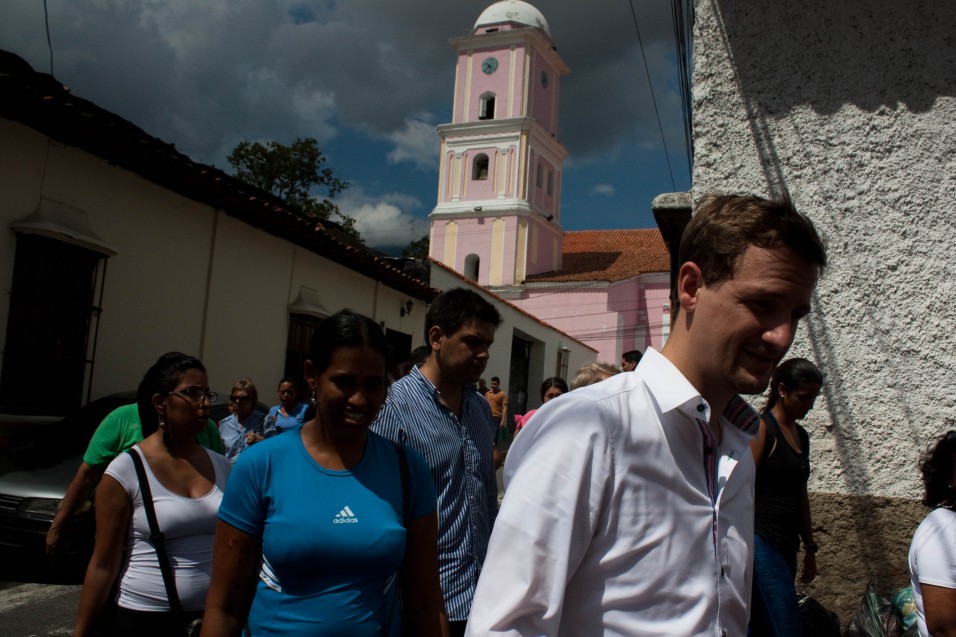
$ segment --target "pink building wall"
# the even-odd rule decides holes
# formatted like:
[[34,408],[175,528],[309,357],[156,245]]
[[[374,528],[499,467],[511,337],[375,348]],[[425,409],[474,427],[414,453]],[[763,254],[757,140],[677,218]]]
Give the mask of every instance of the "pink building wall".
[[[465,259],[472,253],[479,257],[479,271],[478,284],[489,285],[489,274],[491,270],[492,234],[489,226],[499,219],[505,220],[504,241],[502,248],[502,272],[505,277],[514,272],[516,260],[517,245],[514,239],[517,235],[517,217],[497,217],[490,215],[486,217],[460,219],[453,221],[458,224],[457,239],[454,262],[445,264],[458,272],[467,273]],[[430,257],[443,262],[446,229],[449,221],[441,220],[433,222],[433,240],[430,246]]]
[[558,290],[554,287],[528,290],[528,298],[511,301],[516,305],[598,350],[596,360],[618,364],[622,353],[634,349],[645,351],[647,347],[662,348],[662,327],[669,296],[669,286],[665,275],[653,274],[612,284],[608,287]]
[[[519,117],[524,114],[526,106],[523,102],[524,69],[523,62],[527,48],[522,45],[517,45],[514,50],[514,59],[518,65],[511,85],[508,81],[510,75],[508,67],[512,58],[509,49],[503,50],[499,47],[474,49],[469,56],[459,56],[456,72],[455,112],[453,114],[453,122],[457,123],[478,121],[480,98],[483,93],[490,91],[496,94],[495,119]],[[489,75],[482,71],[481,65],[488,57],[495,57],[499,63],[497,71]],[[469,93],[467,81],[469,66],[472,83]],[[470,98],[465,101],[466,93]]]
[[[531,69],[532,76],[531,106],[530,111],[533,117],[552,134],[557,134],[557,92],[559,88],[559,76],[540,54],[535,52]],[[542,70],[548,74],[548,86],[544,87],[540,80]]]

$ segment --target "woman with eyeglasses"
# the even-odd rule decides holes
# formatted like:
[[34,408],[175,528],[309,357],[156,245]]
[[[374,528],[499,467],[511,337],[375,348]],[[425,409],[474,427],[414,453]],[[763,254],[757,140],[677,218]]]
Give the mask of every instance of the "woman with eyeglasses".
[[298,428],[244,451],[237,462],[219,512],[213,573],[202,629],[202,637],[237,637],[245,631],[254,636],[283,635],[382,637],[447,635],[447,623],[438,574],[436,493],[425,459],[413,449],[392,442],[368,430],[386,397],[388,343],[380,326],[372,319],[345,309],[324,320],[313,335],[305,372],[316,392],[315,417]]
[[[211,402],[217,396],[209,390],[206,369],[197,358],[174,352],[163,356],[148,370],[143,384],[155,389],[150,401],[158,417],[160,428],[110,463],[96,493],[96,541],[93,555],[88,566],[73,635],[79,637],[90,636],[94,622],[117,585],[115,634],[147,637],[185,634],[188,623],[201,616],[211,574],[213,541],[218,508],[232,465],[224,456],[201,447],[195,438],[206,426]],[[163,541],[155,537],[154,529],[163,535]]]
[[275,425],[273,421],[266,421],[264,413],[255,409],[257,398],[257,388],[251,379],[246,378],[236,382],[231,390],[229,400],[233,408],[232,412],[220,421],[219,428],[226,450],[224,455],[234,464],[240,453],[250,446],[274,435],[275,431]]

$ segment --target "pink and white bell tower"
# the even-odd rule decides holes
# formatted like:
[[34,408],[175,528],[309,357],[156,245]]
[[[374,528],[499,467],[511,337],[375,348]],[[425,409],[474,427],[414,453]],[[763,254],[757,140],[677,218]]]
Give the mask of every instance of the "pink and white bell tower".
[[503,0],[488,7],[477,20],[471,35],[449,39],[457,54],[453,122],[437,127],[442,143],[437,207],[431,213],[430,256],[484,286],[509,286],[521,283],[529,275],[561,269],[563,231],[560,222],[560,198],[563,164],[568,152],[557,139],[560,78],[570,72],[556,51],[545,17],[533,6],[520,0]]

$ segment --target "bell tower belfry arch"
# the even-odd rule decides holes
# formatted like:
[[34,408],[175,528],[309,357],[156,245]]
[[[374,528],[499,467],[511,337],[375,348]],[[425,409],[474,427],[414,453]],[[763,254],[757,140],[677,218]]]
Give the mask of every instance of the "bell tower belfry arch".
[[519,284],[529,275],[561,269],[562,239],[560,204],[563,164],[568,152],[557,139],[560,79],[571,72],[557,53],[545,17],[533,6],[520,0],[503,0],[488,7],[477,20],[470,35],[448,39],[457,54],[453,122],[440,125],[441,151],[437,205],[430,214],[430,256],[484,286],[506,286]]

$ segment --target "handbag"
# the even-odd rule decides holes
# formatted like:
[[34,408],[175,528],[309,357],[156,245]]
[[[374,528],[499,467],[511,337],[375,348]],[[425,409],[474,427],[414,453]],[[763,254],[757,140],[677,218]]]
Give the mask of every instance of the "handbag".
[[[183,622],[190,617],[185,615],[178,595],[172,570],[165,544],[165,535],[158,527],[151,491],[140,454],[132,448],[126,451],[132,458],[143,499],[144,507],[150,531],[150,541],[155,548],[171,611],[174,615],[183,616]],[[185,627],[187,637],[198,635],[202,619],[198,618],[190,621]]]

